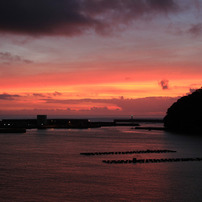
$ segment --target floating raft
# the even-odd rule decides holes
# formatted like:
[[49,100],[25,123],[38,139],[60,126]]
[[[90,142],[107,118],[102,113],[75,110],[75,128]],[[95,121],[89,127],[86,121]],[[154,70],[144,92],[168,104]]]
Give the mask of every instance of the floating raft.
[[86,153],[80,153],[80,155],[92,156],[95,155],[112,155],[127,154],[133,154],[138,153],[136,154],[143,153],[172,153],[177,151],[169,150],[135,150],[137,151],[133,151],[117,152],[102,152]]
[[194,161],[202,161],[202,158],[176,158],[160,159],[139,159],[133,158],[133,160],[105,160],[101,161],[104,163],[111,164],[121,164],[134,163],[132,164],[141,163],[154,163],[171,162],[177,162]]

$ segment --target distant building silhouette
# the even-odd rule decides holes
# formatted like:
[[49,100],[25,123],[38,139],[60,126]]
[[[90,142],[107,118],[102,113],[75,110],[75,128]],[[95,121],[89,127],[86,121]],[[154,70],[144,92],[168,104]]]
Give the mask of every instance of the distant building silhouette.
[[47,115],[37,115],[37,125],[38,127],[42,127],[46,125],[47,125]]

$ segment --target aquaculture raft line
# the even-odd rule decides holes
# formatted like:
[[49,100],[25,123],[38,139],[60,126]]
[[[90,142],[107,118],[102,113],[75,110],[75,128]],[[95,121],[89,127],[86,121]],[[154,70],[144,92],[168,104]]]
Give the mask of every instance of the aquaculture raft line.
[[195,161],[202,161],[202,158],[174,158],[158,159],[138,159],[134,158],[131,160],[105,160],[101,161],[104,163],[111,164],[121,164],[134,163],[132,164],[141,163],[154,163],[171,162],[178,162]]
[[147,153],[172,153],[177,151],[169,150],[134,150],[136,151],[132,151],[118,152],[101,152],[85,153],[80,153],[80,155],[92,156],[95,155],[112,155],[127,154],[132,154]]

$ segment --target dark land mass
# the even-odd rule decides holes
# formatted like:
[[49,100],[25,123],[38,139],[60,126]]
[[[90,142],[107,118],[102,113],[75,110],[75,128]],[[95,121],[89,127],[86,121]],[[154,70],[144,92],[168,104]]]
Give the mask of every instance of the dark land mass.
[[36,119],[2,119],[0,122],[0,133],[9,132],[16,132],[17,133],[21,131],[26,131],[26,129],[35,129],[33,128],[42,129],[57,128],[57,129],[61,128],[62,129],[71,129],[75,128],[75,129],[96,128],[100,127],[119,126],[130,126],[135,127],[140,125],[139,123],[145,122],[149,122],[153,123],[155,122],[160,123],[164,120],[158,119],[132,119],[134,118],[126,119],[116,119],[110,122],[101,122],[103,121],[95,122],[91,122],[90,120],[86,119],[47,119],[47,115],[38,115]]
[[166,130],[185,133],[193,133],[202,134],[202,88],[197,90],[191,94],[183,97],[181,98],[176,102],[167,110],[167,114],[164,119],[164,125],[166,129]]

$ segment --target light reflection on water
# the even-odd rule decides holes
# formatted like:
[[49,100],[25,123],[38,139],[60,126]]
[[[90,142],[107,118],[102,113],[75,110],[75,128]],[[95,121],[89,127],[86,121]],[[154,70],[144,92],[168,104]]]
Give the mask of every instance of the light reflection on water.
[[[103,128],[82,130],[66,130],[62,129],[54,130],[30,130],[25,134],[0,134],[0,196],[0,201],[200,201],[200,186],[202,182],[202,162],[188,162],[137,164],[103,164],[102,160],[126,159],[139,158],[161,158],[202,157],[202,147],[201,149],[202,138],[178,135],[161,131],[139,131],[126,127],[107,127]],[[165,149],[176,150],[178,153],[164,153],[113,155],[87,156],[81,156],[80,152],[99,152],[141,150],[147,149]]]

